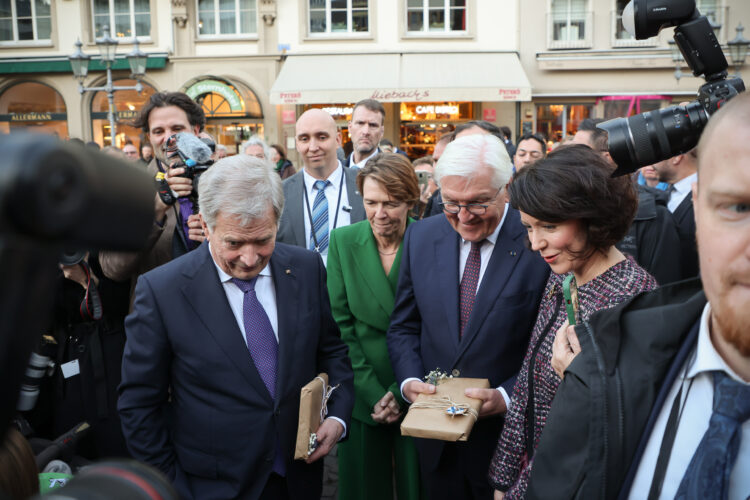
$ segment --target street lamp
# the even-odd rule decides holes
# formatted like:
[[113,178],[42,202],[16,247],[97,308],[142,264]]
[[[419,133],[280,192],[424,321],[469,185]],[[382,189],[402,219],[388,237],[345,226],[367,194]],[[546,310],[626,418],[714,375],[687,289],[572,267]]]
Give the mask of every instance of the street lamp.
[[117,57],[116,50],[119,42],[110,36],[109,28],[105,26],[101,38],[96,39],[96,44],[100,52],[100,59],[105,67],[107,78],[106,85],[98,87],[84,87],[84,81],[88,74],[88,69],[91,57],[83,52],[80,40],[75,43],[76,51],[69,58],[74,77],[79,83],[79,93],[105,91],[107,95],[109,108],[108,113],[108,118],[110,125],[110,144],[115,146],[116,128],[114,105],[114,92],[120,90],[136,90],[139,94],[143,89],[140,79],[145,75],[148,54],[140,50],[137,36],[134,40],[134,50],[126,56],[131,70],[131,76],[136,79],[136,86],[114,86],[112,79],[112,67]]
[[736,37],[727,43],[729,50],[731,61],[735,67],[736,77],[740,76],[740,69],[744,64],[748,52],[748,48],[750,45],[750,40],[745,39],[743,35],[744,28],[741,23],[736,28]]
[[672,60],[675,64],[675,68],[674,75],[675,79],[679,82],[680,78],[682,77],[681,64],[683,57],[679,47],[674,39],[670,39],[668,42]]

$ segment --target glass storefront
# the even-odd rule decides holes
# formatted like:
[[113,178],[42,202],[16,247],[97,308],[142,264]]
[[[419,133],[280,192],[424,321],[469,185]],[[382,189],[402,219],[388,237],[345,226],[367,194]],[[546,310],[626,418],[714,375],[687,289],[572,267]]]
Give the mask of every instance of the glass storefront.
[[453,131],[458,123],[474,119],[473,102],[438,102],[434,103],[422,102],[401,102],[400,107],[400,114],[401,124],[399,148],[405,151],[412,160],[431,154],[437,141],[442,134]]
[[[145,135],[142,130],[131,126],[141,109],[156,90],[151,86],[142,82],[143,90],[140,94],[134,90],[119,90],[114,92],[114,102],[116,126],[116,135],[114,143],[115,147],[122,148],[126,143],[131,142],[140,148],[141,140],[145,140]],[[92,133],[93,140],[103,146],[112,145],[110,126],[108,115],[109,106],[106,92],[100,91],[94,95],[91,103]],[[113,82],[114,86],[134,86],[137,80],[121,79]]]
[[671,99],[669,96],[657,95],[645,95],[641,96],[611,96],[603,97],[597,100],[597,106],[603,106],[602,115],[605,120],[621,117],[627,117],[665,107],[671,104]]
[[259,101],[254,92],[244,86],[213,78],[206,78],[193,84],[184,91],[201,105],[206,115],[206,131],[213,136],[217,143],[226,146],[229,154],[236,154],[243,142],[253,135],[264,137],[263,115]]
[[6,89],[0,96],[0,133],[8,133],[19,130],[56,135],[62,139],[68,139],[68,130],[66,106],[62,96],[55,90],[47,85],[35,82],[22,82],[14,85]]
[[536,104],[536,133],[540,133],[549,140],[556,143],[562,141],[565,137],[575,134],[581,121],[585,119],[593,116],[594,103],[587,103],[583,104]]
[[346,145],[351,141],[348,129],[348,125],[351,119],[355,103],[334,103],[332,104],[317,104],[305,105],[303,108],[303,112],[314,108],[321,109],[329,113],[334,119],[342,137],[342,144],[345,150],[347,149]]

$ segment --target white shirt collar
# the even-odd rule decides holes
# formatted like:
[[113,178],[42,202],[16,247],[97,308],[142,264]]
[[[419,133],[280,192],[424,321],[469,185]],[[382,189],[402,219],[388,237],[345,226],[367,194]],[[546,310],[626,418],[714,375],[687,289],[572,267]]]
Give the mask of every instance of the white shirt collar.
[[742,378],[729,367],[724,360],[716,350],[711,340],[710,334],[709,323],[711,312],[711,308],[709,303],[707,303],[701,316],[695,360],[687,372],[687,378],[692,378],[703,372],[716,371],[722,371],[736,381],[746,385],[750,385],[742,380]]
[[[327,179],[336,190],[338,190],[343,172],[343,168],[340,163],[335,170],[331,173]],[[312,176],[308,173],[306,168],[303,168],[303,177],[306,189],[308,194],[312,194],[314,189],[315,182],[319,180]]]
[[681,194],[687,193],[691,191],[693,182],[697,181],[697,172],[688,176],[673,184],[674,189],[676,193]]
[[[493,232],[493,233],[487,236],[486,240],[495,245],[501,229],[507,216],[509,204],[505,203],[504,213],[499,224]],[[462,243],[466,244],[468,241],[462,238]]]
[[[214,265],[216,269],[221,283],[225,283],[231,280],[233,277],[226,273],[216,262],[213,255],[210,251],[211,250],[210,241],[209,243],[209,251]],[[263,268],[259,274],[261,276],[266,276],[271,277],[270,262],[269,263]]]
[[363,168],[367,162],[368,161],[373,157],[379,153],[380,153],[379,147],[374,150],[372,154],[362,160],[358,163],[354,163],[354,153],[352,152],[350,156],[350,158],[349,167]]

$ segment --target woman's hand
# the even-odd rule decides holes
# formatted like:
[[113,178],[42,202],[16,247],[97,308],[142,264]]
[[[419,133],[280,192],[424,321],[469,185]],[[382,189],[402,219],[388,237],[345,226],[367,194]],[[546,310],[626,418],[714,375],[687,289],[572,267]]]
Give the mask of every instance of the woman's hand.
[[503,500],[505,495],[505,493],[501,491],[497,490],[495,490],[494,493],[494,500]]
[[564,379],[564,372],[576,356],[582,351],[576,334],[574,326],[564,323],[556,333],[552,351],[551,366],[560,377]]
[[393,394],[389,390],[374,406],[371,416],[375,422],[382,424],[390,424],[396,422],[401,415],[401,411],[398,403]]

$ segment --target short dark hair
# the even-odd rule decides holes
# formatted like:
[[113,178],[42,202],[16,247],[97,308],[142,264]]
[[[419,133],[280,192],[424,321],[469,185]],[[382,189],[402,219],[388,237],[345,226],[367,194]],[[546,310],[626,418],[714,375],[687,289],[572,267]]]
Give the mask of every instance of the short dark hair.
[[278,144],[273,144],[269,146],[278,152],[278,153],[281,159],[285,160],[287,159],[287,155],[286,150],[282,145]]
[[597,125],[605,121],[604,119],[600,119],[586,118],[579,123],[578,131],[586,131],[591,133],[591,141],[593,144],[593,148],[598,152],[603,152],[607,151],[608,141],[608,133],[604,130],[597,127]]
[[502,132],[498,127],[491,123],[487,121],[481,120],[473,120],[458,124],[453,132],[457,135],[462,132],[473,127],[477,127],[484,130],[490,134],[495,136],[502,141],[504,141],[504,136]]
[[386,113],[384,106],[378,101],[374,99],[363,99],[356,103],[352,111],[352,116],[358,107],[362,106],[369,110],[373,112],[377,112],[381,114],[383,123],[385,119]]
[[512,135],[510,128],[507,126],[502,126],[500,127],[499,127],[502,133],[505,138],[509,139],[513,136]]
[[547,152],[547,146],[546,142],[543,137],[537,134],[527,133],[518,138],[516,143],[516,147],[523,141],[530,140],[534,140],[538,142],[541,146],[543,156],[546,156]]
[[448,132],[441,135],[439,137],[436,143],[444,142],[449,143],[455,140],[456,133],[455,129],[454,131]]
[[379,144],[381,146],[389,146],[393,147],[393,143],[390,140],[386,139],[382,139]]
[[625,236],[637,211],[638,201],[637,194],[629,176],[611,177],[611,166],[604,157],[582,143],[559,147],[545,158],[541,159],[516,173],[508,189],[511,206],[541,221],[555,223],[571,220],[579,220],[586,234],[587,249],[583,251],[586,259],[595,251],[606,251]]
[[412,206],[419,200],[420,190],[417,178],[413,167],[409,159],[400,154],[394,153],[379,153],[369,160],[365,166],[359,170],[356,180],[358,191],[364,195],[363,187],[365,179],[369,177],[379,182],[393,199],[399,202],[405,202]]
[[139,128],[146,133],[149,133],[149,115],[154,108],[158,108],[172,106],[176,106],[183,110],[187,115],[188,121],[191,126],[199,126],[199,131],[203,130],[206,120],[203,110],[195,101],[186,94],[181,92],[165,92],[152,94],[133,123],[134,127]]
[[432,155],[428,155],[415,159],[412,163],[413,167],[416,169],[419,165],[428,164],[432,166],[434,166],[435,161]]

